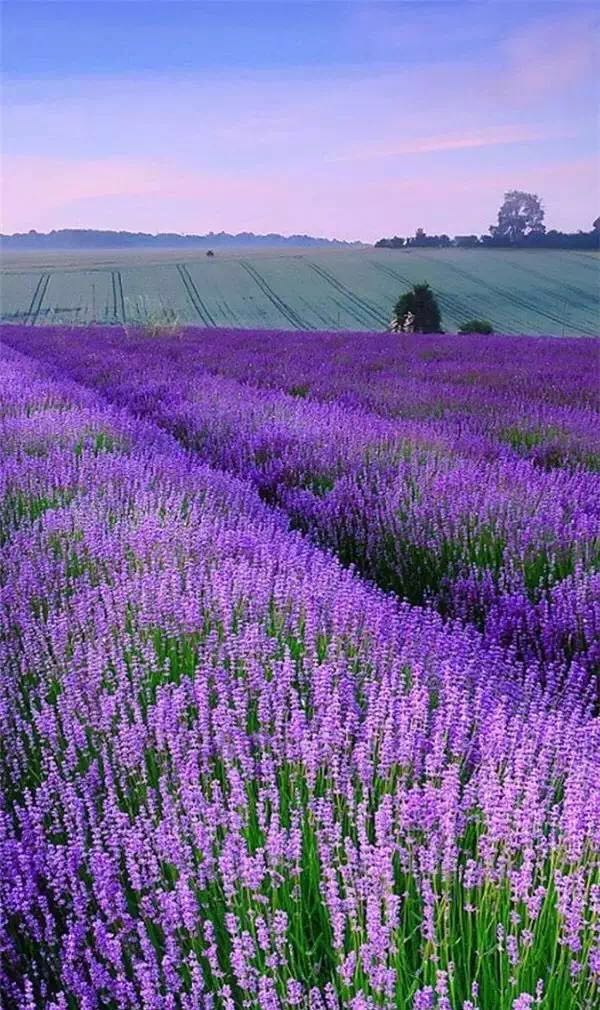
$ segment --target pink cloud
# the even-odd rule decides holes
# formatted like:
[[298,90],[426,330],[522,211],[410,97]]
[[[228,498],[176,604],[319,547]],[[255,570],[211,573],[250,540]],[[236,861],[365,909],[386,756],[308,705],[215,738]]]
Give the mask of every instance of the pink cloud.
[[40,155],[22,156],[4,158],[0,205],[2,212],[0,227],[3,231],[73,227],[132,228],[154,231],[158,229],[189,231],[222,228],[221,220],[224,216],[235,231],[247,227],[257,206],[265,208],[273,201],[278,190],[290,203],[287,183],[281,187],[280,176],[194,171],[174,162],[113,157],[102,159],[69,160]]
[[112,158],[74,161],[38,156],[5,159],[2,231],[80,227],[158,231],[205,232],[209,230],[303,232],[370,241],[389,233],[412,234],[420,225],[431,232],[484,231],[494,221],[504,190],[514,187],[538,191],[545,201],[548,227],[588,227],[591,222],[591,208],[599,194],[597,165],[592,157],[521,165],[514,174],[495,164],[466,174],[461,166],[435,160],[424,174],[419,162],[383,184],[375,174],[353,164],[311,172],[300,166],[292,171],[195,171],[181,161]]
[[528,143],[539,141],[569,139],[567,133],[548,128],[544,129],[522,124],[484,128],[468,133],[409,139],[389,147],[377,148],[358,148],[330,159],[334,161],[342,161],[367,160],[405,155],[414,155],[481,148],[511,144]]
[[29,156],[4,156],[1,192],[2,226],[4,230],[11,229],[24,220],[46,216],[75,200],[92,197],[160,192],[165,182],[165,174],[150,162],[142,162],[127,158],[85,159],[81,160],[63,159],[43,155]]

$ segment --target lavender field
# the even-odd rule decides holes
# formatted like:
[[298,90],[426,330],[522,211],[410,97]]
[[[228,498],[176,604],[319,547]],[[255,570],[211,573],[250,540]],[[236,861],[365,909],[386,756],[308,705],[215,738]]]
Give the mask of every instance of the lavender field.
[[30,1010],[596,1010],[600,991],[600,507],[599,341],[591,339],[195,329],[159,334],[113,326],[80,328],[6,325],[0,329],[0,720],[1,758],[0,987],[7,1008]]

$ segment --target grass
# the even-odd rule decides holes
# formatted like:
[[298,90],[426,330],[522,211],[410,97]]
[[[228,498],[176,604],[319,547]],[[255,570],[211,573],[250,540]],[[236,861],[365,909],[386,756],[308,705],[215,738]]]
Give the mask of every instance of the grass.
[[455,332],[469,317],[489,319],[496,333],[523,333],[556,335],[593,335],[597,333],[597,272],[590,268],[599,258],[566,251],[480,251],[458,250],[404,251],[366,249],[350,251],[300,251],[294,256],[221,253],[211,262],[201,252],[177,264],[170,253],[154,254],[150,259],[140,251],[122,255],[111,265],[105,255],[83,258],[45,255],[43,268],[51,271],[51,276],[18,258],[4,257],[0,312],[3,319],[67,324],[91,322],[125,322],[127,326],[148,323],[149,330],[169,328],[172,323],[281,329],[385,330],[394,303],[405,288],[425,277],[439,296],[445,329]]

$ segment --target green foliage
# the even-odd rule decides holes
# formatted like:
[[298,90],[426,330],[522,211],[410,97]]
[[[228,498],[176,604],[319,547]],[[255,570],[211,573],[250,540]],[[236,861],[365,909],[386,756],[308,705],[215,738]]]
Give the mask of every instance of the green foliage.
[[488,320],[478,319],[472,319],[461,325],[458,332],[462,334],[481,334],[488,335],[494,332],[492,324]]
[[302,399],[307,397],[310,391],[310,388],[308,384],[303,383],[301,384],[297,384],[292,386],[289,391],[290,395]]
[[528,235],[544,234],[545,228],[543,223],[544,213],[539,197],[535,194],[515,190],[504,193],[504,201],[498,213],[498,225],[490,227],[490,233],[494,239],[505,240],[512,244],[517,243]]
[[375,248],[403,248],[406,243],[405,237],[395,236],[392,238],[382,238],[375,243]]
[[541,428],[528,428],[517,425],[512,425],[502,429],[499,434],[501,440],[507,442],[512,448],[521,453],[526,454],[532,449],[543,444],[547,441],[558,438],[562,435],[560,430],[552,426],[548,426]]
[[454,245],[458,248],[475,248],[480,245],[480,240],[477,235],[473,234],[467,235],[457,235],[454,239]]
[[441,312],[435,295],[428,282],[413,284],[412,289],[402,295],[398,300],[394,308],[394,315],[401,323],[411,312],[414,317],[412,328],[413,332],[426,333],[441,333]]

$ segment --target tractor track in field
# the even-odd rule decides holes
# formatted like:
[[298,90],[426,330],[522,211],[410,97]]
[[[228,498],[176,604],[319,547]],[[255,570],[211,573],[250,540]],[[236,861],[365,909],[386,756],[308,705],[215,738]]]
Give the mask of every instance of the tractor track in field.
[[[388,320],[384,316],[382,312],[374,307],[366,300],[356,295],[333,275],[323,267],[309,260],[306,260],[306,265],[331,286],[335,288],[339,293],[343,294],[354,307],[368,317],[374,320],[380,325],[387,325]],[[365,319],[354,316],[361,322],[369,324],[369,318]]]
[[[525,299],[508,291],[470,273],[462,268],[450,263],[446,262],[444,266],[461,277],[489,291],[497,297],[504,299],[517,308],[522,308],[529,312],[534,313],[559,325],[564,327],[564,319],[552,312],[537,307]],[[417,253],[412,253],[419,259],[423,261],[432,262],[431,258]],[[581,334],[589,336],[596,336],[594,332],[580,327]]]
[[305,297],[299,296],[299,299],[303,306],[310,312],[314,313],[326,329],[335,324],[333,318],[326,314],[324,314],[324,310],[320,309],[314,304],[308,301]]
[[[446,307],[453,314],[459,317],[463,316],[467,318],[466,310],[460,300],[451,295],[443,294],[436,290],[436,296],[441,303],[442,307]],[[375,261],[370,261],[370,265],[380,272],[388,276],[405,284],[410,288],[414,282],[404,275],[393,269]]]
[[235,328],[240,325],[238,313],[232,309],[226,299],[224,299],[219,303],[223,318],[225,321],[222,325],[226,326],[230,325]]
[[[567,281],[559,280],[561,290],[565,291],[573,301],[563,300],[570,306],[578,307],[588,302],[594,303],[594,297],[592,293],[581,288]],[[500,259],[496,256],[496,261],[507,265],[512,269],[529,275],[546,284],[555,282],[553,278],[530,266],[521,264],[518,265],[505,259]],[[584,320],[592,326],[594,321],[592,317],[588,317],[586,312]],[[487,251],[488,257],[496,255]]]
[[[472,315],[462,301],[454,296],[439,292],[434,286],[435,292],[442,308],[457,319],[460,325],[470,319]],[[370,264],[376,269],[386,275],[405,284],[410,288],[414,282],[404,275],[376,261],[370,261]]]
[[35,325],[39,316],[44,298],[47,290],[51,275],[50,273],[42,273],[35,288],[29,308],[26,314],[25,318],[29,320],[31,325]]
[[113,308],[113,315],[116,320],[125,323],[125,309],[123,288],[121,272],[118,270],[113,270],[111,273]]
[[125,310],[124,296],[122,278],[121,272],[117,270],[117,281],[118,295],[121,313],[122,321],[124,324],[126,315]]
[[[554,281],[553,279],[541,271],[536,269],[528,265],[516,264],[505,259],[495,260],[508,265],[514,270],[529,274],[546,283]],[[570,292],[578,300],[582,299],[586,300],[592,297],[590,292],[561,279],[559,283],[562,289]],[[487,257],[496,255],[488,251]]]
[[[338,311],[338,319],[343,314],[349,315],[351,319],[362,325],[370,326],[370,321],[362,310],[359,314],[356,306],[351,302],[347,305],[333,296],[331,300]],[[303,261],[308,267],[316,267],[311,262],[306,260],[304,255],[299,255],[297,258]],[[337,331],[339,325],[339,321],[335,321],[332,317],[331,323]]]
[[113,304],[113,316],[116,320],[118,318],[117,311],[117,299],[116,286],[115,271],[111,271],[112,298]]
[[36,286],[33,293],[29,308],[25,314],[25,318],[29,319],[32,316],[40,288],[45,274],[41,274],[39,278]]
[[289,305],[282,300],[266,281],[251,264],[244,260],[240,260],[240,265],[254,281],[273,306],[277,308],[292,325],[297,329],[301,330],[310,328],[297,314]]
[[208,327],[215,327],[217,324],[200,295],[198,290],[185,264],[176,264],[177,270],[193,307],[203,323]]
[[356,309],[354,307],[343,302],[335,297],[332,297],[331,302],[336,306],[339,311],[338,313],[341,319],[342,314],[347,314],[354,320],[361,325],[371,326],[370,320],[365,320],[364,314],[358,314]]
[[578,250],[570,250],[571,254],[577,257],[585,267],[593,271],[597,274],[600,268],[600,259],[595,257],[591,254],[577,251]]
[[[511,292],[496,286],[480,278],[461,267],[458,267],[451,263],[443,262],[442,266],[452,271],[464,280],[469,281],[475,288],[480,287],[500,298],[509,305],[509,311],[512,322],[516,328],[513,332],[517,333],[522,332],[523,326],[518,316],[511,315],[515,310],[524,308],[529,312],[536,312],[535,307],[523,299],[514,296]],[[417,260],[439,266],[441,261],[411,250],[412,254]],[[556,322],[561,320],[552,320]]]

